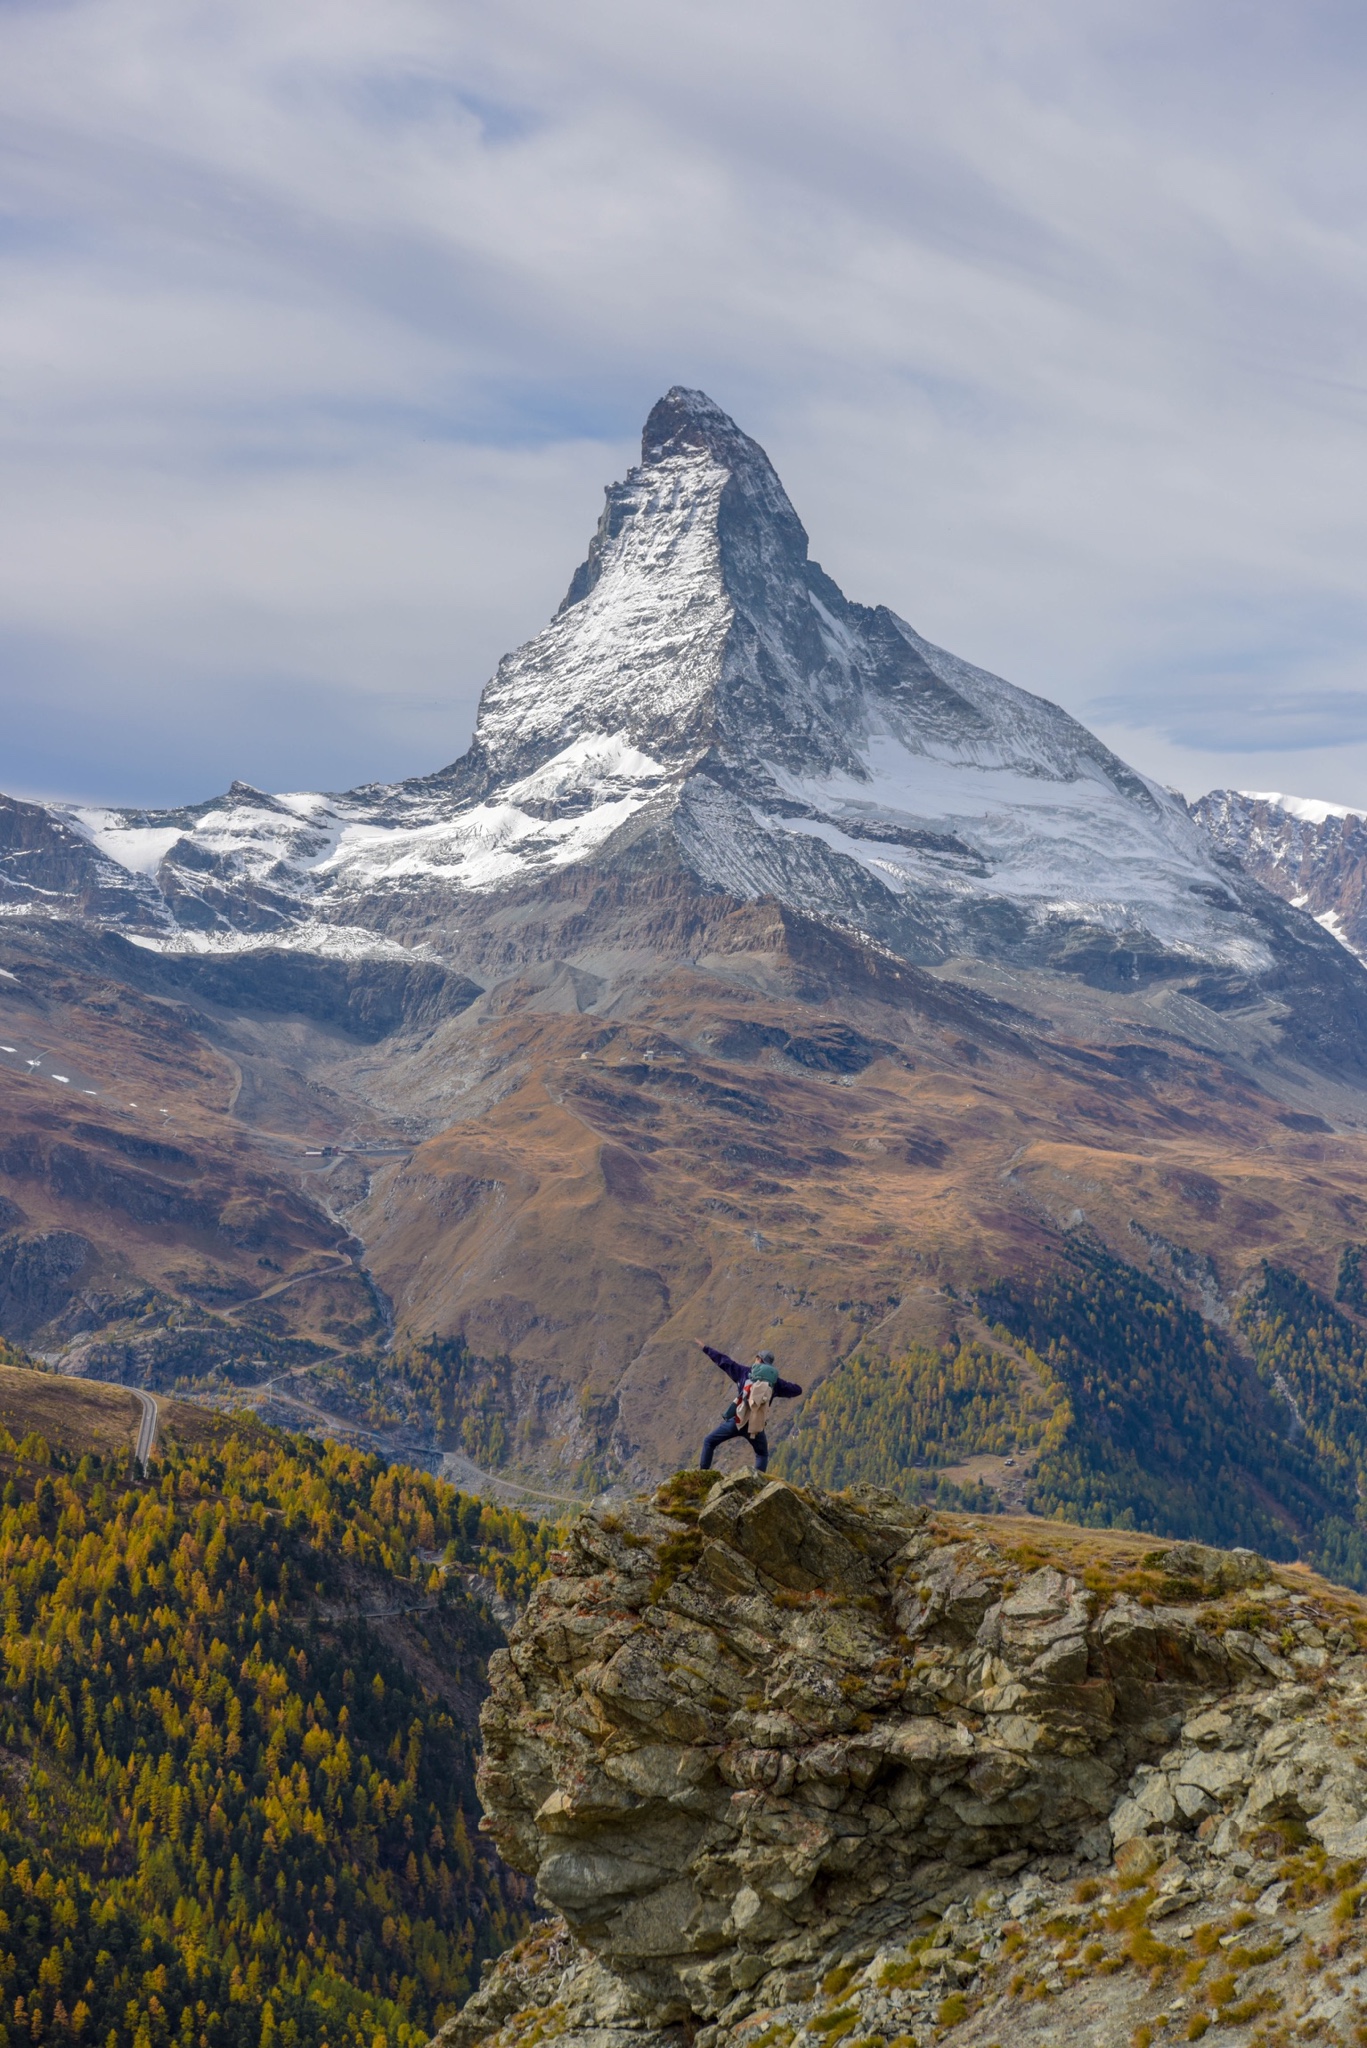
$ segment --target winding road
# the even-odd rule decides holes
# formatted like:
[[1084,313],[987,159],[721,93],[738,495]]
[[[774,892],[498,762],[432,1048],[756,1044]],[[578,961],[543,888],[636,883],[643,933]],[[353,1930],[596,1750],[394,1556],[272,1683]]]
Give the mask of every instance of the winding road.
[[[460,1488],[508,1506],[527,1505],[529,1513],[549,1502],[581,1510],[587,1503],[587,1496],[567,1496],[552,1490],[516,1482],[484,1470],[459,1451],[434,1448],[426,1452],[410,1444],[387,1441],[385,1431],[369,1427],[361,1418],[340,1416],[287,1389],[288,1382],[308,1375],[315,1367],[305,1363],[239,1392],[246,1405],[256,1408],[258,1402],[273,1403],[296,1412],[308,1424],[347,1443],[359,1440],[379,1455],[395,1463],[423,1463],[428,1456],[436,1460],[436,1474]],[[217,1408],[217,1399],[199,1404]],[[186,1398],[197,1402],[201,1398],[191,1392]]]
[[304,1281],[355,1270],[357,1262],[353,1255],[346,1252],[334,1251],[323,1254],[337,1262],[331,1265],[312,1268],[289,1276],[275,1282],[256,1296],[235,1304],[223,1311],[225,1318],[237,1315],[247,1308],[273,1298]]
[[129,1387],[125,1390],[131,1393],[140,1405],[141,1416],[136,1445],[135,1454],[145,1474],[154,1447],[159,1421],[158,1403],[153,1395],[137,1387]]

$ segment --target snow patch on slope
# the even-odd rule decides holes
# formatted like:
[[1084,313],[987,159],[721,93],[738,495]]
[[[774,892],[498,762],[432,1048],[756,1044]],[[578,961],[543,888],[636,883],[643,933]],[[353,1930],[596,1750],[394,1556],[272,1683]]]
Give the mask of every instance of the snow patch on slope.
[[369,929],[310,919],[269,933],[248,933],[226,930],[204,931],[181,928],[164,934],[129,933],[129,942],[145,950],[165,955],[223,956],[287,951],[345,960],[372,959],[439,962],[441,956],[427,944],[401,944]]
[[1280,809],[1296,819],[1319,825],[1332,818],[1367,817],[1367,811],[1319,800],[1300,798],[1279,793],[1264,793],[1241,791],[1237,793],[1250,802],[1266,804]]
[[100,853],[131,874],[154,875],[164,856],[182,835],[178,827],[130,826],[121,812],[84,807],[67,810],[65,815]]
[[380,825],[347,826],[334,852],[314,870],[320,880],[331,879],[342,893],[361,893],[369,887],[389,887],[429,879],[472,890],[490,889],[540,871],[565,866],[586,858],[643,804],[644,793],[602,803],[580,817],[542,820],[509,801],[477,804],[458,819],[407,830]]
[[[1117,790],[1101,763],[1082,752],[1066,756],[1056,734],[1018,729],[1014,759],[994,745],[959,749],[933,744],[917,749],[890,732],[870,732],[864,757],[865,775],[800,776],[766,762],[772,780],[803,812],[785,817],[751,808],[764,829],[818,838],[899,895],[932,888],[962,899],[1006,896],[1044,916],[1093,921],[1116,933],[1142,925],[1165,943],[1256,972],[1271,964],[1271,951],[1216,914],[1239,909],[1197,829],[1166,793],[1146,784],[1147,803],[1137,803]],[[1024,702],[1013,708],[1023,727],[1037,701],[1016,692]]]
[[1340,913],[1331,909],[1317,915],[1315,921],[1357,959],[1367,961],[1367,955],[1355,944],[1345,931]]
[[311,865],[316,879],[353,895],[371,887],[392,887],[431,877],[460,889],[485,890],[586,859],[648,801],[670,771],[618,734],[590,733],[576,740],[531,773],[508,784],[498,797],[416,824],[386,819],[344,824],[330,853]]
[[[431,882],[462,890],[484,890],[587,858],[651,798],[671,771],[618,734],[596,732],[577,738],[550,760],[483,803],[461,805],[448,791],[430,784],[381,786],[339,797],[296,791],[277,798],[245,790],[169,824],[134,821],[138,814],[86,810],[67,814],[101,850],[130,874],[153,875],[179,851],[191,878],[212,872],[219,883],[250,883],[298,897],[301,917],[306,903]],[[173,943],[181,950],[210,950],[238,943],[225,931],[191,932]],[[297,929],[322,930],[316,921]],[[258,943],[250,932],[241,943]]]

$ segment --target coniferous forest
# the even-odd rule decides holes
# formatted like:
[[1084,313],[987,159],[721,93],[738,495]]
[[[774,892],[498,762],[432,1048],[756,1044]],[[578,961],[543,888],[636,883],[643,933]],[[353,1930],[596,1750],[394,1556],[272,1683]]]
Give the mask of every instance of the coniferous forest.
[[475,1715],[497,1626],[464,1581],[517,1600],[543,1569],[552,1533],[366,1454],[254,1429],[199,1449],[169,1447],[144,1480],[128,1455],[99,1459],[0,1431],[0,1583],[3,1587],[3,1687],[0,1691],[0,2048],[50,2042],[100,2048],[414,2048],[477,1982],[479,1960],[502,1950],[528,1924],[527,1896],[478,1835],[473,1776]]
[[820,1385],[776,1455],[775,1468],[791,1478],[838,1485],[865,1479],[946,1506],[992,1507],[1001,1504],[980,1484],[969,1495],[938,1477],[944,1467],[982,1453],[1010,1453],[1029,1463],[1023,1500],[1031,1512],[1085,1525],[1140,1529],[1224,1545],[1244,1544],[1277,1558],[1301,1557],[1340,1582],[1367,1587],[1367,1330],[1361,1247],[1346,1248],[1333,1303],[1292,1272],[1265,1263],[1251,1275],[1225,1328],[1210,1322],[1171,1289],[1081,1236],[1042,1274],[981,1289],[971,1303],[994,1342],[963,1341],[886,1358],[861,1348]]

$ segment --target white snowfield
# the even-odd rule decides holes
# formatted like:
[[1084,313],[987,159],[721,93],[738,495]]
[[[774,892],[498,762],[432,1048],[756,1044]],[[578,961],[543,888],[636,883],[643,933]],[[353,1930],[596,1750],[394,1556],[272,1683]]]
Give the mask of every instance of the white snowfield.
[[[1168,946],[1256,971],[1271,959],[1264,944],[1231,929],[1228,913],[1238,906],[1200,828],[1165,790],[1134,775],[1143,797],[1116,788],[1097,742],[1057,708],[945,654],[902,627],[930,667],[947,678],[985,714],[994,736],[988,744],[921,743],[915,731],[868,731],[862,747],[861,773],[802,778],[773,769],[775,782],[816,814],[804,819],[765,819],[770,828],[809,834],[870,869],[884,886],[900,894],[938,888],[956,896],[1007,897],[1046,916],[1092,922],[1117,933],[1138,924]],[[960,841],[964,855],[850,838],[848,826],[898,826]],[[1218,914],[1204,891],[1225,906]],[[1072,744],[1074,733],[1091,745]]]
[[[328,924],[325,906],[388,890],[435,884],[458,890],[482,891],[587,858],[649,799],[670,771],[616,735],[596,734],[574,741],[540,769],[509,784],[497,799],[455,808],[444,798],[404,785],[382,786],[338,797],[298,792],[270,798],[239,785],[219,803],[182,825],[133,824],[127,814],[71,807],[63,813],[101,853],[132,875],[155,876],[165,861],[174,870],[178,848],[197,864],[212,855],[220,882],[256,887],[294,902],[294,916],[265,932],[224,924],[206,929],[178,924],[171,911],[137,941],[160,950],[195,952],[255,950],[271,944],[352,957],[406,950],[352,924]],[[572,816],[537,816],[544,805],[574,803]]]
[[131,874],[154,875],[161,862],[182,835],[178,827],[130,826],[121,812],[83,807],[69,810],[66,816],[106,857]]
[[1367,817],[1367,811],[1314,799],[1306,799],[1280,793],[1266,793],[1242,791],[1236,793],[1251,803],[1264,804],[1282,810],[1290,816],[1307,823],[1322,824],[1331,819],[1343,819],[1355,817]]
[[213,804],[160,813],[57,807],[136,893],[126,923],[146,946],[206,952],[280,945],[345,956],[405,950],[382,931],[395,898],[473,898],[525,885],[579,863],[609,863],[647,834],[706,883],[852,921],[895,946],[913,918],[944,954],[974,949],[984,916],[1007,904],[1030,929],[1087,926],[1251,973],[1272,964],[1267,934],[1179,799],[1130,769],[1064,711],[934,647],[889,612],[851,604],[807,557],[806,537],[766,457],[704,394],[675,389],[650,415],[641,464],[615,487],[568,601],[544,631],[504,659],[482,698],[471,752],[444,774],[344,793],[267,795],[239,783]]
[[125,935],[131,944],[160,953],[208,955],[292,952],[340,960],[441,961],[442,956],[429,945],[412,942],[403,944],[371,929],[305,918],[297,923],[264,931],[204,931],[192,929],[152,932],[129,931]]

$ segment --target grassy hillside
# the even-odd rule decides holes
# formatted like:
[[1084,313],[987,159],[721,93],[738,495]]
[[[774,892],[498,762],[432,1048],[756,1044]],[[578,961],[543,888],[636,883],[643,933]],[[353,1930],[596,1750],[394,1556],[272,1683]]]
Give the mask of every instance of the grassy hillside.
[[[104,1455],[132,1450],[137,1439],[142,1409],[132,1393],[125,1388],[73,1379],[43,1370],[13,1346],[0,1350],[0,1429],[8,1430],[18,1441],[34,1430],[56,1448],[80,1455],[87,1451]],[[177,1415],[195,1438],[204,1436],[210,1420],[188,1404],[177,1404]]]
[[[481,1957],[498,1952],[526,1926],[526,1894],[480,1841],[472,1779],[474,1717],[496,1626],[461,1583],[465,1571],[517,1598],[542,1569],[551,1535],[423,1476],[352,1451],[252,1428],[236,1433],[203,1422],[198,1445],[171,1436],[145,1484],[123,1448],[97,1452],[0,1431],[0,2046],[59,2039],[104,2048],[295,2048],[295,2044],[411,2048],[471,1989]],[[38,1380],[34,1397],[61,1398],[50,1381]]]

